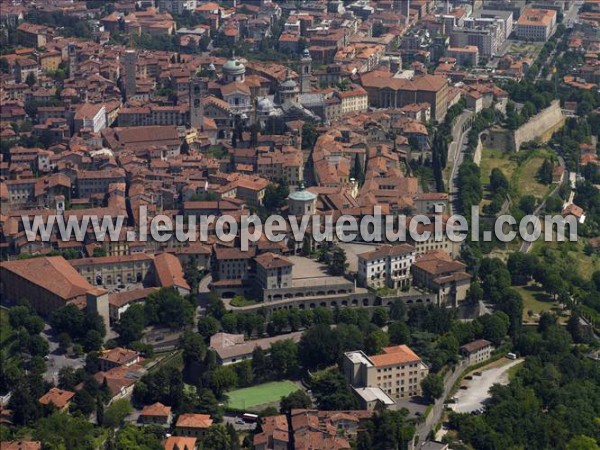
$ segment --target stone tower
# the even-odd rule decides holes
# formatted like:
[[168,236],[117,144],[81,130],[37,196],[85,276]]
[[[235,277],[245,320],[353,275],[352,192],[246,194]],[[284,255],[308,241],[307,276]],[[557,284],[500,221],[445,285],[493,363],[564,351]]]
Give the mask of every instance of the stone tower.
[[302,54],[300,65],[300,92],[304,94],[305,93],[309,93],[311,90],[312,68],[312,58],[307,47]]
[[125,85],[126,97],[128,100],[135,95],[136,91],[137,60],[137,52],[134,50],[126,50],[124,55],[125,81]]
[[108,291],[104,289],[100,288],[94,288],[86,293],[87,310],[92,311],[98,313],[103,320],[106,329],[108,332],[110,325],[109,303],[108,298]]
[[190,110],[190,126],[199,130],[201,130],[203,126],[203,121],[204,111],[202,102],[205,90],[205,81],[197,74],[190,79],[189,93],[190,99],[189,98]]
[[68,75],[70,79],[74,78],[77,68],[77,47],[75,43],[69,43],[68,48]]

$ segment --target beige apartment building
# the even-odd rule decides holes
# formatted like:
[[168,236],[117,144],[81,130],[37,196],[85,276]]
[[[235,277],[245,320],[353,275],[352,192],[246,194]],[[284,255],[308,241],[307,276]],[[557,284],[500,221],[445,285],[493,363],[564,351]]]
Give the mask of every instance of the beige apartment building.
[[94,194],[106,193],[110,184],[117,183],[125,183],[125,171],[119,167],[114,169],[95,171],[88,171],[84,170],[77,173],[77,182],[78,194],[80,198],[87,198]]
[[265,253],[255,257],[256,267],[256,279],[259,285],[264,289],[279,289],[292,287],[292,273],[293,263],[286,258],[280,255],[272,253]]
[[141,253],[125,256],[113,256],[86,258],[71,261],[71,265],[91,284],[96,285],[115,285],[138,282],[145,280],[149,273],[153,268],[154,257]]
[[429,368],[415,352],[406,345],[404,345],[383,348],[383,354],[370,356],[361,351],[345,352],[343,365],[345,377],[359,395],[361,391],[356,388],[370,388],[374,391],[378,391],[383,393],[382,397],[388,397],[395,400],[421,395],[421,382],[429,372]]

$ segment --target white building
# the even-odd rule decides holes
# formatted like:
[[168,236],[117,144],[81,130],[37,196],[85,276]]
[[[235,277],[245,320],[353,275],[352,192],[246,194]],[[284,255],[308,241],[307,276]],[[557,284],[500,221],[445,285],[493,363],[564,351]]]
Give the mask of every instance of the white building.
[[83,128],[87,128],[93,133],[99,133],[102,129],[106,128],[106,107],[102,104],[93,104],[83,103],[77,109],[74,118],[74,123],[75,133],[79,132]]
[[410,286],[411,278],[411,267],[415,260],[416,251],[414,247],[408,244],[395,245],[397,246],[385,245],[376,250],[358,255],[358,277],[359,281],[362,285],[376,289],[386,287],[396,289]]
[[157,0],[156,4],[160,10],[181,15],[185,11],[192,11],[196,9],[197,5],[197,0]]
[[530,41],[540,41],[545,42],[553,35],[556,29],[557,21],[557,11],[550,9],[537,9],[531,8],[527,10],[520,16],[516,26],[516,36],[520,39]]

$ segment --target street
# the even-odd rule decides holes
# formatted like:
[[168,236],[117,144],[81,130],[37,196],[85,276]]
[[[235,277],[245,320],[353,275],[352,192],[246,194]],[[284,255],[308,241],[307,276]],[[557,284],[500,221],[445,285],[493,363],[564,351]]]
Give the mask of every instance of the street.
[[459,169],[464,160],[464,153],[466,149],[466,140],[470,127],[469,121],[473,115],[473,112],[467,110],[457,117],[452,131],[453,141],[449,144],[448,157],[448,161],[452,161],[452,168],[448,182],[448,189],[450,200],[452,207],[452,213],[456,214],[458,211],[458,190],[456,184]]

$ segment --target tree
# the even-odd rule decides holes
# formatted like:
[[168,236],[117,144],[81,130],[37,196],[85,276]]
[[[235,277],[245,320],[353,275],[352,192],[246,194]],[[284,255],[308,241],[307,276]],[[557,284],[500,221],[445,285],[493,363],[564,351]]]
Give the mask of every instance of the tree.
[[144,307],[147,322],[151,324],[159,324],[167,326],[173,329],[178,329],[193,322],[194,308],[191,303],[180,295],[176,289],[172,288],[163,288],[149,295]]
[[5,73],[9,73],[10,71],[10,67],[8,61],[5,57],[1,57],[3,58],[0,58],[0,72]]
[[302,128],[302,149],[311,149],[313,148],[318,137],[318,132],[314,123],[309,121],[304,124]]
[[501,192],[502,190],[506,192],[509,190],[509,182],[503,172],[498,168],[493,168],[490,174],[490,188],[493,193]]
[[40,417],[41,413],[40,405],[38,402],[38,398],[32,392],[25,379],[21,379],[18,385],[13,390],[10,398],[8,408],[13,411],[13,423],[16,425],[27,425],[32,423]]
[[307,409],[312,407],[312,401],[309,395],[305,391],[301,390],[297,390],[287,396],[281,397],[280,404],[280,412],[283,414],[289,414],[292,409]]
[[223,393],[227,390],[235,386],[237,382],[237,378],[236,374],[231,367],[227,366],[219,366],[213,370],[212,374],[210,379],[211,387],[215,394],[218,398],[222,397]]
[[586,436],[576,436],[567,443],[566,450],[600,450],[600,446],[597,441],[593,438]]
[[520,199],[519,204],[519,208],[526,214],[532,214],[535,210],[536,205],[537,203],[537,199],[532,195],[525,195]]
[[336,369],[332,369],[319,376],[312,384],[312,391],[315,397],[319,409],[326,410],[347,410],[354,409],[358,406],[356,400],[350,389],[350,388],[343,375]]
[[227,312],[223,302],[215,293],[210,293],[208,298],[208,302],[206,310],[207,310],[207,315],[215,318],[219,321],[223,316]]
[[230,312],[226,314],[221,318],[221,323],[223,330],[227,333],[233,333],[237,332],[238,326],[237,314]]
[[96,407],[96,399],[89,394],[86,389],[82,389],[77,391],[70,406],[70,412],[80,412],[83,416],[87,417],[95,411]]
[[338,247],[336,247],[333,252],[330,263],[328,265],[328,271],[330,275],[335,276],[343,276],[348,266],[346,254],[344,250]]
[[289,188],[286,182],[281,180],[277,183],[270,183],[265,190],[265,194],[263,202],[265,208],[269,211],[276,211],[286,205],[287,199],[289,195]]
[[507,315],[501,312],[497,312],[491,315],[483,315],[476,320],[482,324],[483,332],[483,337],[493,342],[495,345],[499,345],[508,332],[509,324],[509,319]]
[[206,450],[213,449],[227,449],[231,448],[232,443],[231,436],[226,427],[220,424],[218,424],[210,427],[207,431],[205,436],[202,441],[202,448]]
[[303,367],[309,370],[324,368],[335,363],[338,357],[339,347],[339,341],[334,331],[327,325],[315,325],[305,332],[300,341],[299,346],[299,357]]
[[381,353],[383,348],[389,345],[389,338],[387,334],[383,330],[379,329],[375,329],[366,336],[365,341],[364,347],[367,354],[376,354]]
[[391,343],[395,345],[406,344],[410,341],[410,329],[405,322],[401,321],[393,321],[388,327],[388,332]]
[[200,363],[205,357],[207,349],[206,345],[202,337],[198,334],[190,330],[186,330],[180,338],[179,345],[183,352],[183,359],[186,366],[189,366],[195,363]]
[[84,342],[84,348],[86,352],[93,351],[101,349],[103,342],[103,338],[99,332],[94,329],[90,329],[86,334]]
[[116,330],[119,334],[119,340],[125,345],[132,343],[130,342],[138,341],[142,338],[146,322],[145,306],[139,303],[135,303],[128,308],[120,317],[119,321],[115,327]]
[[30,71],[26,78],[25,83],[31,88],[36,82],[36,77],[34,73]]
[[197,324],[199,334],[206,340],[219,331],[220,325],[219,321],[213,317],[207,316],[199,319]]
[[187,261],[184,267],[184,277],[190,287],[190,291],[193,295],[198,293],[199,284],[202,278],[202,276],[198,267],[198,261],[196,256],[194,255]]
[[378,37],[384,34],[385,32],[385,28],[382,23],[383,22],[378,21],[373,24],[372,29],[372,36],[374,37]]
[[352,173],[352,178],[354,178],[357,182],[360,187],[364,183],[365,175],[364,171],[362,167],[361,160],[359,153],[356,153]]
[[126,416],[130,414],[133,409],[129,400],[125,399],[118,399],[111,403],[112,404],[105,409],[103,421],[103,426],[110,428],[115,428],[121,425]]
[[254,377],[257,383],[263,381],[266,377],[269,371],[269,367],[266,355],[264,351],[261,347],[257,347],[253,350],[252,359],[252,366]]
[[390,319],[395,320],[404,320],[406,315],[406,305],[403,300],[399,299],[396,299],[392,304],[390,310]]
[[103,257],[108,256],[108,254],[107,250],[103,247],[95,247],[93,251],[93,257]]
[[537,173],[537,176],[540,182],[547,185],[551,184],[553,180],[553,164],[549,159],[545,158]]
[[298,353],[298,345],[291,340],[282,340],[284,341],[275,342],[271,345],[270,354],[271,366],[276,375],[280,378],[294,378],[299,370]]
[[83,381],[85,373],[80,369],[76,370],[69,366],[65,366],[60,369],[58,375],[58,387],[65,390],[74,391],[76,386]]
[[376,326],[381,327],[385,326],[387,323],[389,319],[388,311],[387,309],[382,307],[379,307],[374,309],[372,317],[372,321]]
[[444,391],[444,385],[442,377],[440,375],[429,373],[421,382],[421,386],[424,398],[428,401],[432,403],[443,395]]
[[100,430],[96,428],[85,418],[62,413],[57,411],[47,417],[40,419],[36,424],[33,430],[33,439],[43,442],[45,447],[56,449],[62,448],[71,449],[89,449],[97,447],[94,442],[98,435]]
[[119,430],[115,438],[114,447],[115,450],[132,450],[136,449],[145,450],[161,450],[164,448],[161,443],[160,439],[153,433],[147,431],[147,428],[134,426],[135,425],[127,425]]

